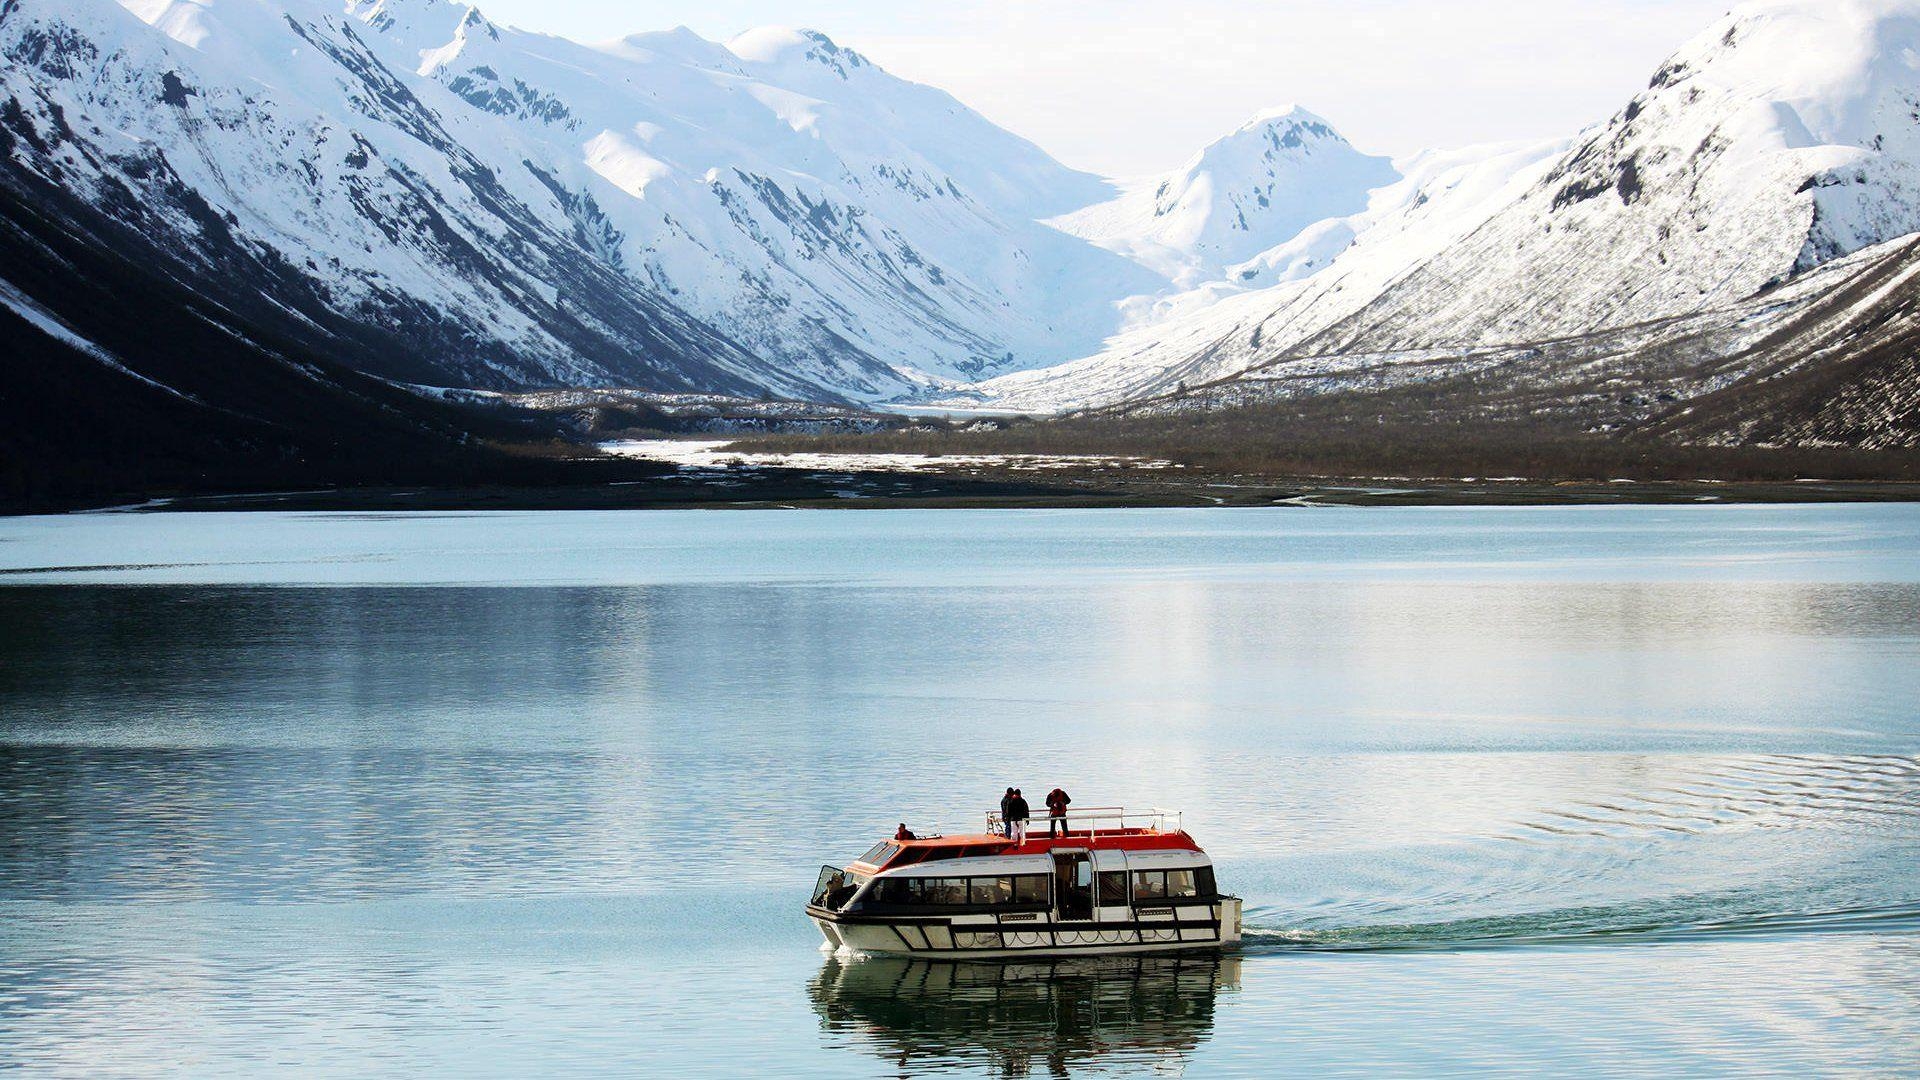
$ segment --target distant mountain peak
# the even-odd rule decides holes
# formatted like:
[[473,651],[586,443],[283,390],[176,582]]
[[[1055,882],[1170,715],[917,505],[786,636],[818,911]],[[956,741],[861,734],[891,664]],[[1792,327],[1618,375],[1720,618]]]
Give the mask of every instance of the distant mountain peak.
[[[1284,160],[1296,162],[1322,151],[1334,154],[1357,155],[1348,141],[1325,119],[1301,107],[1290,104],[1261,111],[1234,131],[1203,148],[1181,171],[1190,178],[1204,172],[1223,169],[1234,176],[1244,176],[1257,183],[1260,175],[1273,176],[1276,164]],[[1177,177],[1167,180],[1168,189],[1181,186]]]
[[424,53],[431,51],[438,55],[425,66],[431,67],[458,53],[459,47],[477,38],[497,40],[501,33],[476,7],[456,0],[349,0],[345,8],[346,14],[406,48]]
[[1360,153],[1325,119],[1293,103],[1263,110],[1198,152],[1176,171],[1134,182],[1118,199],[1055,220],[1058,227],[1134,257],[1183,289],[1222,279],[1227,269],[1291,240],[1316,223],[1357,213],[1367,206],[1369,192],[1400,178],[1389,159]]
[[459,0],[348,0],[344,9],[348,15],[381,29],[396,25],[417,23],[422,20],[431,20],[436,23],[446,22],[456,25],[475,19],[485,22],[478,9]]
[[601,51],[632,58],[641,53],[670,58],[707,67],[733,71],[739,71],[740,58],[724,45],[707,39],[682,24],[668,30],[638,32],[629,34],[615,41],[594,46]]
[[827,68],[843,79],[849,78],[854,70],[876,67],[871,61],[856,51],[839,45],[826,34],[814,29],[779,26],[765,26],[746,31],[727,42],[727,47],[743,60],[756,63],[772,64],[808,62]]
[[1236,134],[1264,129],[1281,130],[1301,130],[1319,137],[1344,140],[1326,119],[1296,104],[1289,103],[1268,108],[1255,113],[1237,130]]

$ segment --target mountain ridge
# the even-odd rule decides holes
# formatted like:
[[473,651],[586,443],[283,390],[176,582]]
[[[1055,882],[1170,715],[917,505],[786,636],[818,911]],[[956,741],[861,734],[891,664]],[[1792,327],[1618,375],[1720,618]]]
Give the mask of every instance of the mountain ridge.
[[[1109,404],[1224,378],[1287,356],[1376,355],[1441,348],[1485,349],[1673,316],[1749,297],[1865,247],[1920,230],[1920,146],[1913,117],[1920,114],[1920,6],[1905,0],[1846,0],[1836,4],[1764,3],[1741,8],[1680,48],[1624,108],[1574,141],[1549,167],[1486,174],[1503,187],[1492,210],[1438,248],[1366,244],[1367,230],[1322,272],[1157,323],[1146,340],[1119,338],[1104,352],[1060,368],[1004,376],[969,390],[968,399],[1010,408],[1053,409]],[[1407,233],[1414,221],[1373,221],[1371,229]],[[1420,213],[1430,196],[1423,189],[1408,211]]]
[[[498,27],[469,7],[439,2],[199,0],[119,5],[106,0],[17,1],[0,21],[14,114],[51,129],[53,110],[77,120],[61,175],[69,185],[145,187],[151,176],[108,175],[127,152],[167,158],[168,185],[207,205],[242,242],[302,263],[340,315],[415,332],[436,312],[477,339],[451,348],[452,328],[424,336],[435,349],[392,344],[368,361],[376,373],[415,382],[494,386],[640,382],[829,399],[890,397],[935,382],[1062,358],[1097,342],[1116,319],[1102,299],[1153,283],[1133,264],[1043,226],[1035,219],[1105,191],[1102,180],[1068,170],[938,91],[892,78],[818,33],[745,57],[684,34],[591,47]],[[197,243],[194,221],[156,222],[156,244]],[[9,168],[49,168],[30,139]]]
[[[716,43],[681,27],[587,45],[499,26],[467,4],[430,0],[0,0],[0,200],[11,257],[0,269],[0,305],[57,388],[127,383],[109,396],[260,421],[233,442],[269,454],[339,453],[338,440],[257,436],[294,420],[251,394],[222,399],[160,342],[151,359],[125,346],[128,313],[74,303],[99,292],[75,267],[142,265],[190,292],[235,381],[251,362],[320,415],[393,417],[392,440],[460,446],[458,414],[399,406],[377,383],[506,390],[596,387],[849,403],[901,401],[1031,411],[1182,408],[1505,372],[1519,390],[1462,407],[1503,409],[1521,400],[1604,430],[1646,425],[1680,439],[1913,440],[1901,363],[1913,277],[1817,333],[1785,335],[1749,365],[1758,330],[1799,325],[1877,271],[1861,255],[1920,231],[1920,0],[1771,0],[1742,7],[1678,49],[1616,114],[1569,139],[1382,157],[1357,150],[1328,120],[1295,105],[1264,110],[1163,175],[1121,183],[1066,167],[938,89],[904,81],[819,31],[768,26]],[[148,283],[129,291],[129,304],[181,295]]]

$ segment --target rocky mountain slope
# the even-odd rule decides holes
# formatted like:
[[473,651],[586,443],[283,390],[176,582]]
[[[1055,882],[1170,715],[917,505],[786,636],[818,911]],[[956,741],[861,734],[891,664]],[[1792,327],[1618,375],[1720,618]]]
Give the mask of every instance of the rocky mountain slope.
[[1920,446],[1920,239],[1909,235],[1835,261],[1745,301],[1684,315],[1522,344],[1283,357],[1221,379],[1100,409],[1109,415],[1148,416],[1263,407],[1284,410],[1315,402],[1315,416],[1389,417],[1399,426],[1499,423],[1561,433],[1613,433],[1622,437],[1726,445],[1780,445],[1872,448]]
[[[0,361],[0,507],[61,506],[75,499],[132,498],[164,488],[278,487],[347,482],[443,482],[464,477],[502,477],[513,467],[485,445],[489,439],[526,441],[551,434],[516,418],[455,408],[357,371],[298,337],[270,333],[236,294],[234,305],[196,290],[192,270],[146,245],[133,205],[120,216],[101,213],[49,186],[23,202],[12,188],[0,186]],[[276,267],[231,261],[225,269],[266,278]]]
[[[1094,348],[1117,320],[1109,298],[1153,285],[1144,269],[1037,221],[1106,196],[1104,181],[1068,170],[935,90],[895,79],[816,33],[764,31],[722,47],[680,30],[591,47],[495,27],[472,8],[431,0],[112,0],[9,0],[0,10],[0,125],[7,143],[0,179],[23,199],[42,181],[100,211],[134,217],[143,241],[214,295],[244,295],[276,332],[353,341],[363,370],[409,382],[504,387],[603,383],[819,398],[872,398],[1071,356]],[[238,282],[221,260],[264,265],[270,274]]]
[[765,28],[721,45],[680,29],[591,46],[505,28],[446,0],[0,0],[0,315],[23,342],[6,359],[30,371],[5,401],[22,432],[108,400],[206,420],[205,426],[271,457],[332,446],[305,419],[378,417],[397,445],[464,445],[468,420],[395,384],[519,391],[574,387],[844,402],[908,400],[1029,410],[1178,409],[1454,380],[1462,409],[1563,414],[1597,430],[1631,427],[1702,440],[1903,441],[1912,404],[1908,321],[1914,287],[1899,240],[1920,230],[1920,0],[1768,0],[1741,8],[1677,52],[1615,116],[1570,140],[1428,152],[1392,162],[1354,149],[1326,120],[1295,107],[1264,112],[1166,175],[1120,184],[1069,169],[935,89],[902,81],[818,33]]
[[1909,0],[1838,0],[1832,3],[1766,3],[1742,8],[1681,49],[1620,112],[1555,155],[1520,149],[1444,170],[1436,179],[1410,179],[1394,195],[1375,193],[1391,209],[1364,222],[1355,240],[1329,268],[1302,280],[1238,295],[1121,338],[1099,355],[1054,369],[1011,375],[985,384],[982,398],[1006,406],[1049,409],[1154,397],[1239,376],[1269,381],[1275,371],[1330,365],[1381,376],[1402,361],[1423,366],[1434,353],[1487,355],[1716,312],[1768,309],[1766,293],[1852,253],[1920,230],[1920,7]]

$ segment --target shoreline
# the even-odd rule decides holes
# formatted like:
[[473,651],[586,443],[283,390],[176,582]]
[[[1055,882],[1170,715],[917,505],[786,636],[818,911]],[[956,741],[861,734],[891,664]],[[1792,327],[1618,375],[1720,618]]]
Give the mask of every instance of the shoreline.
[[83,513],[290,511],[434,512],[505,510],[719,509],[821,508],[842,509],[1052,509],[1154,507],[1317,507],[1799,504],[1920,501],[1920,481],[1792,481],[1558,481],[1509,478],[1422,479],[1357,477],[1276,478],[1203,474],[1186,470],[1058,469],[1043,475],[996,468],[855,472],[754,467],[728,470],[685,469],[646,479],[528,486],[503,484],[362,486],[275,491],[125,494],[31,509],[5,509],[0,516]]

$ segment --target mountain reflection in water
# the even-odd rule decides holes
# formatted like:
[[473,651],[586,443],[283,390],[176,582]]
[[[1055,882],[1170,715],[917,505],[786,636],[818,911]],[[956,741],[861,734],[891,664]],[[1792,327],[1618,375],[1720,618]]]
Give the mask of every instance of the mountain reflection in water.
[[1156,1069],[1178,1072],[1212,1031],[1218,993],[1238,990],[1241,964],[1237,956],[1193,956],[1073,958],[1052,962],[956,963],[889,957],[829,958],[809,986],[813,1006],[828,1037],[844,1036],[903,1071],[970,1066],[1010,1077]]

